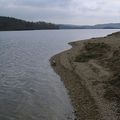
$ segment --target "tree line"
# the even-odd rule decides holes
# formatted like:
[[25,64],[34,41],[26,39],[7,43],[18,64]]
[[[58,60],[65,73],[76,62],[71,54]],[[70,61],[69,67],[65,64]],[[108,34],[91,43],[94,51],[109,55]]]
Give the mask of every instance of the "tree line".
[[55,24],[44,22],[41,21],[37,22],[31,22],[15,18],[11,17],[8,17],[0,16],[0,31],[4,31],[15,30],[34,30],[49,29],[59,29],[59,26]]

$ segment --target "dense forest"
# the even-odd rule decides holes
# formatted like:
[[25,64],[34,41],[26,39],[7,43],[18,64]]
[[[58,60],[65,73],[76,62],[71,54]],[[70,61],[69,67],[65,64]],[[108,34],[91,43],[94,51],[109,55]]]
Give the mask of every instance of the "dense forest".
[[34,30],[49,29],[59,29],[59,26],[51,23],[41,22],[42,21],[36,22],[31,22],[19,19],[17,19],[12,17],[8,17],[0,16],[0,31],[4,31],[17,30]]

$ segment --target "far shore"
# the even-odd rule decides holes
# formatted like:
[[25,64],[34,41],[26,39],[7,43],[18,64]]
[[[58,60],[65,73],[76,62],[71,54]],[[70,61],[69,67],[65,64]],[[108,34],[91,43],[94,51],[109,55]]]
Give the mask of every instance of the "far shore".
[[120,118],[120,32],[116,32],[116,33],[111,34],[104,37],[94,38],[93,38],[86,40],[73,42],[69,43],[73,47],[70,49],[65,51],[54,56],[50,59],[51,64],[55,72],[60,76],[62,81],[64,82],[65,86],[68,90],[68,94],[70,95],[72,106],[73,104],[75,117],[77,118],[74,120],[119,120]]

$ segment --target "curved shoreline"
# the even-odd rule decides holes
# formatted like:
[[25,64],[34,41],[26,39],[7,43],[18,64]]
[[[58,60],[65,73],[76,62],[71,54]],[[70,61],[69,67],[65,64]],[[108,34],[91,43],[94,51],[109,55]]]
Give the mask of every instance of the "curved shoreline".
[[[72,104],[75,110],[74,114],[75,114],[77,120],[107,120],[111,119],[113,120],[117,120],[117,118],[114,111],[110,110],[114,108],[114,104],[107,101],[102,97],[104,92],[103,88],[104,86],[102,82],[101,84],[101,80],[105,80],[109,78],[109,72],[101,66],[93,61],[88,62],[84,63],[78,63],[74,62],[74,58],[80,53],[82,53],[84,45],[84,43],[91,42],[105,42],[108,44],[109,44],[113,43],[113,39],[117,39],[119,38],[115,38],[114,34],[106,37],[97,38],[93,38],[88,40],[83,41],[79,41],[70,43],[68,44],[72,45],[72,48],[68,50],[58,54],[54,56],[50,59],[51,65],[53,60],[54,60],[56,64],[55,66],[52,66],[55,72],[60,76],[64,83],[66,88],[68,89],[68,93],[70,96]],[[94,73],[96,72],[91,69],[97,69],[98,71],[98,73]],[[96,85],[93,85],[93,83],[95,84],[96,82]],[[108,43],[108,39],[110,39],[109,41]]]
[[[68,91],[68,93],[70,96],[71,102],[74,108],[74,113],[76,117],[76,120],[89,120],[87,119],[92,120],[98,120],[100,117],[97,106],[94,101],[94,99],[90,96],[89,92],[82,84],[78,84],[79,80],[78,76],[65,68],[60,64],[59,57],[60,54],[53,56],[50,61],[52,61],[54,59],[56,62],[57,66],[53,67],[54,71],[61,77],[61,79],[63,82]],[[81,93],[83,94],[79,94],[79,90]],[[86,103],[87,101],[87,105]],[[101,118],[100,120],[102,120]]]

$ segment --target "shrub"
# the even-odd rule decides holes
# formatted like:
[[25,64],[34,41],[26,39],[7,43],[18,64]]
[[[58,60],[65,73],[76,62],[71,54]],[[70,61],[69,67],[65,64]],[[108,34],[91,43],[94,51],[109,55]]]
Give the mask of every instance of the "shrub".
[[110,48],[107,44],[103,43],[85,43],[85,49],[86,51],[82,53],[75,58],[75,62],[87,62],[91,59],[94,59],[99,58],[105,55],[106,51],[108,51]]

